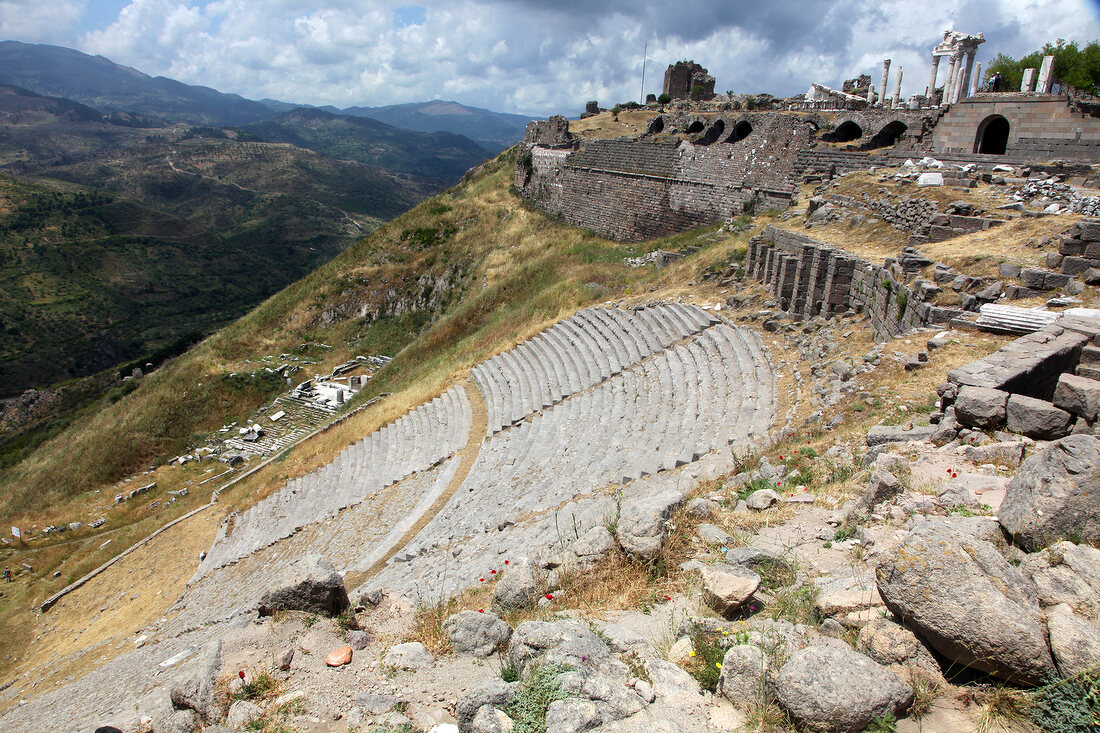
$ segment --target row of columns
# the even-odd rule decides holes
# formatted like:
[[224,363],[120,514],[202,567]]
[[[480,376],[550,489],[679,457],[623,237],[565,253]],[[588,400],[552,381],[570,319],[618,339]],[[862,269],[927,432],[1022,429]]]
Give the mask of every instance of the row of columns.
[[[899,65],[896,76],[891,104],[887,106],[886,99],[886,93],[888,88],[890,67],[892,62],[891,59],[884,59],[883,64],[883,70],[881,82],[881,94],[878,101],[878,106],[883,107],[889,106],[893,108],[898,108],[901,100],[901,84],[903,76],[903,67]],[[874,97],[873,85],[868,91],[868,104],[873,103]]]
[[[974,48],[956,50],[950,56],[950,62],[944,86],[944,93],[941,102],[941,107],[954,103],[971,95],[974,91],[980,78],[980,64],[978,64],[978,74],[973,74],[976,51]],[[934,53],[928,87],[926,89],[926,99],[931,99],[935,92],[940,60],[945,55]],[[970,84],[973,75],[974,84]]]

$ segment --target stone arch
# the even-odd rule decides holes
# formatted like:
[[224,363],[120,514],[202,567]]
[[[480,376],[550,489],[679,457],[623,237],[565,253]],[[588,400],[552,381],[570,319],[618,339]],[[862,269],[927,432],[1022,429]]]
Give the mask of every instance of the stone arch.
[[976,132],[974,148],[975,153],[1002,155],[1006,153],[1010,130],[1010,124],[1006,118],[998,113],[987,117],[980,123]]
[[864,149],[875,149],[895,145],[908,130],[908,125],[902,120],[896,119],[889,122],[885,125],[864,145]]
[[647,134],[658,134],[664,131],[665,126],[664,115],[657,115],[649,124],[647,130]]
[[815,133],[823,127],[825,127],[827,123],[826,119],[817,113],[812,113],[803,118],[806,123],[810,125]]
[[863,131],[862,126],[852,119],[846,119],[838,124],[834,130],[822,136],[822,138],[829,142],[848,142],[860,139],[863,135]]
[[752,133],[754,128],[751,123],[747,118],[743,118],[734,125],[733,130],[725,142],[732,143],[736,143],[746,138]]
[[721,136],[725,129],[725,122],[720,118],[714,120],[701,137],[696,143],[699,145],[709,145],[717,141]]
[[703,131],[705,125],[704,120],[697,118],[690,122],[686,130],[686,134],[697,134]]

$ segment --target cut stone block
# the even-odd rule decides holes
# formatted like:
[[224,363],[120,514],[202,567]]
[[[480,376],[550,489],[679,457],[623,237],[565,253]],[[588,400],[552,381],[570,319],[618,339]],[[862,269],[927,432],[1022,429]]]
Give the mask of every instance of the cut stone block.
[[1006,417],[1006,406],[1008,398],[1008,393],[1000,390],[967,385],[960,388],[955,404],[956,417],[961,424],[981,428],[991,428],[996,427],[1003,423]]
[[1100,412],[1100,381],[1078,375],[1063,373],[1059,378],[1053,399],[1054,405],[1086,419],[1090,422],[1094,422]]
[[1025,435],[1037,439],[1050,440],[1059,438],[1069,434],[1073,418],[1070,413],[1055,406],[1052,403],[1018,394],[1009,395],[1007,403],[1006,418],[1008,431]]

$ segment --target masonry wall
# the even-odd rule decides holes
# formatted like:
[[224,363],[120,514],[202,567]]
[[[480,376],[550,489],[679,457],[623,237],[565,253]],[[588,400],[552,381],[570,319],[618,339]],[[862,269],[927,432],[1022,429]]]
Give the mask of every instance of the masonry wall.
[[704,146],[687,143],[658,143],[625,139],[592,141],[575,151],[533,145],[517,164],[514,181],[518,192],[543,210],[570,223],[618,240],[639,241],[664,236],[739,214],[749,202],[758,210],[789,207],[798,192],[791,179],[796,169],[798,152],[809,141],[809,127],[792,115],[765,116],[749,137],[735,143],[716,143]]
[[747,274],[770,287],[781,310],[808,318],[819,315],[828,316],[850,310],[867,313],[876,339],[885,340],[919,327],[935,323],[945,323],[960,313],[957,309],[941,308],[921,302],[906,284],[895,279],[889,270],[822,242],[769,225],[761,235],[750,241],[746,263]]
[[1100,118],[1090,117],[1074,109],[1065,96],[1026,94],[980,94],[952,105],[936,126],[933,135],[933,149],[939,153],[973,153],[979,125],[990,116],[996,114],[1004,116],[1010,124],[1006,155],[1023,156],[1033,159],[1061,159],[1100,160]]

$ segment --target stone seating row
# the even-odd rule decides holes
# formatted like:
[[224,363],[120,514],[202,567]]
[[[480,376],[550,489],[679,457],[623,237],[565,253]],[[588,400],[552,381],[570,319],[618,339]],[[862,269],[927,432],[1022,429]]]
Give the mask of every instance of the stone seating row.
[[[555,526],[542,520],[569,503],[591,499],[617,484],[626,495],[671,473],[665,470],[693,462],[714,450],[728,450],[765,434],[774,418],[774,378],[756,333],[722,324],[701,333],[488,439],[457,494],[370,584],[408,589],[423,587],[438,588],[486,574],[497,558],[530,554],[539,544],[550,545],[575,531],[567,518]],[[507,538],[508,526],[529,522],[542,527],[537,536]]]
[[756,334],[722,324],[711,328],[643,362],[592,389],[580,393],[488,439],[456,496],[423,531],[412,545],[440,543],[451,538],[479,534],[526,513],[544,511],[581,495],[587,495],[611,484],[627,484],[642,477],[692,462],[713,450],[763,435],[774,418],[774,381]]
[[472,422],[472,411],[464,389],[453,387],[436,398],[423,404],[345,449],[330,463],[303,476],[290,479],[286,486],[223,524],[209,553],[199,569],[198,577],[294,533],[299,528],[326,518],[415,473],[427,469],[465,446]]
[[459,456],[452,456],[430,469],[413,474],[397,484],[378,491],[340,513],[305,526],[299,531],[192,582],[187,592],[173,612],[172,627],[185,628],[223,618],[248,610],[269,586],[271,578],[295,560],[309,554],[321,554],[333,562],[341,571],[370,566],[376,557],[387,557],[393,554],[402,536],[446,489],[460,462]]
[[716,316],[694,306],[668,303],[627,310],[615,308],[593,308],[581,311],[512,349],[489,359],[471,370],[473,379],[485,398],[488,414],[487,437],[524,419],[529,415],[558,403],[564,398],[601,382],[656,352],[717,322]]

